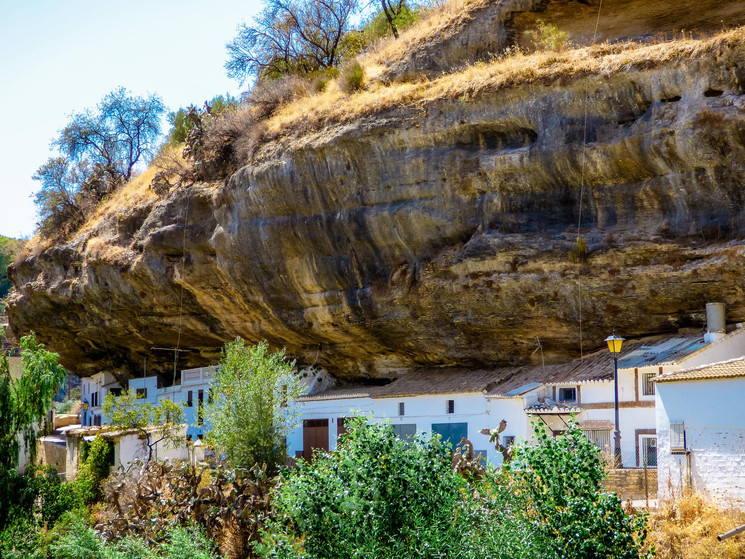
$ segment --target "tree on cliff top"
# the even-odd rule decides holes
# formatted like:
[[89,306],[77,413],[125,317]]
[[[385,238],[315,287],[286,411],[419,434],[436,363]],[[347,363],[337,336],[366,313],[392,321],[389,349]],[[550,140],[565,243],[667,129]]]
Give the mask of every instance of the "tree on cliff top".
[[160,135],[160,118],[166,108],[156,94],[145,97],[134,96],[121,87],[106,95],[93,110],[88,109],[70,116],[70,120],[52,143],[61,152],[60,156],[51,158],[34,173],[33,179],[41,182],[41,188],[34,198],[40,215],[39,230],[47,236],[74,231],[82,224],[90,210],[119,185],[131,179],[136,166],[154,154],[155,144]]
[[254,18],[251,25],[241,24],[235,38],[227,44],[228,60],[225,65],[229,77],[244,82],[250,77],[278,77],[289,73],[305,74],[322,69],[337,66],[340,61],[344,36],[351,30],[351,17],[360,10],[358,0],[267,0],[264,10]]

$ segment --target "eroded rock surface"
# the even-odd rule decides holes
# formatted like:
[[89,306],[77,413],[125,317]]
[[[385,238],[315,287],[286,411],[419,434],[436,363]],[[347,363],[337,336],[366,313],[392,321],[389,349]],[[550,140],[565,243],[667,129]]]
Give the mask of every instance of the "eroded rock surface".
[[[726,302],[730,321],[745,320],[745,217],[743,210],[745,167],[745,46],[723,42],[717,51],[671,60],[660,67],[605,76],[589,75],[547,85],[532,85],[407,105],[352,124],[329,124],[323,132],[292,144],[279,141],[265,145],[255,158],[223,184],[202,184],[176,190],[156,204],[119,209],[91,232],[29,258],[10,269],[17,292],[7,311],[17,336],[33,328],[73,372],[86,375],[108,366],[128,374],[140,374],[146,358],[148,371],[171,371],[173,355],[150,349],[177,345],[191,351],[180,356],[179,367],[213,363],[224,341],[240,335],[252,341],[267,340],[308,364],[318,364],[342,378],[390,376],[417,366],[477,366],[514,363],[535,358],[538,338],[547,359],[577,354],[581,348],[597,347],[613,329],[627,337],[701,325],[706,301]],[[577,249],[578,228],[589,254]]]

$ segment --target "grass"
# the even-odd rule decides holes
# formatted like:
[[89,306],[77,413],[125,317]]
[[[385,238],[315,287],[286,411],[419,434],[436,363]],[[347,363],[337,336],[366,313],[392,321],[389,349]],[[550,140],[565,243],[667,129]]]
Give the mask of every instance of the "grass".
[[[347,94],[337,87],[330,87],[319,95],[298,100],[283,107],[266,124],[263,141],[298,139],[336,124],[347,124],[403,107],[417,108],[443,99],[467,99],[486,92],[495,92],[530,85],[548,85],[558,82],[563,84],[590,76],[610,77],[614,74],[652,69],[679,62],[721,55],[724,50],[745,46],[745,28],[740,28],[705,39],[685,38],[652,44],[630,42],[583,47],[559,52],[513,53],[488,63],[477,63],[459,71],[434,80],[417,83],[398,83],[387,86],[375,81],[363,91],[353,94]],[[365,74],[369,77],[370,73],[366,67]]]
[[382,40],[367,52],[360,60],[365,69],[366,74],[372,80],[376,79],[395,62],[404,58],[418,45],[425,44],[439,39],[451,29],[458,28],[470,20],[473,13],[482,9],[489,5],[494,0],[451,0],[447,2],[432,2],[429,7],[422,10],[420,19],[413,25],[401,31],[398,41],[391,36]]
[[741,534],[719,542],[716,537],[745,523],[745,511],[719,505],[698,494],[687,493],[669,502],[661,503],[660,509],[650,517],[650,532],[647,544],[654,546],[657,559],[707,559],[711,558],[734,559],[745,557],[745,534]]

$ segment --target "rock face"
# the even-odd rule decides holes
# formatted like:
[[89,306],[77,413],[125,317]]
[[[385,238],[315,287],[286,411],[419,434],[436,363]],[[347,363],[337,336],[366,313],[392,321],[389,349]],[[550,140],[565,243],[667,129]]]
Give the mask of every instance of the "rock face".
[[548,361],[598,346],[613,329],[627,337],[702,325],[706,301],[725,301],[730,321],[745,320],[745,212],[745,43],[734,37],[648,69],[641,63],[613,75],[583,74],[549,84],[535,84],[411,103],[353,123],[333,124],[299,142],[272,141],[225,183],[197,185],[172,191],[164,200],[112,211],[96,228],[20,262],[9,271],[17,291],[7,310],[16,336],[32,329],[60,355],[67,368],[83,376],[106,368],[139,375],[146,359],[148,371],[171,371],[174,354],[150,348],[180,346],[179,368],[213,363],[223,342],[239,335],[251,341],[266,340],[306,363],[322,366],[342,378],[392,376],[417,366],[484,366],[538,359],[537,343]]

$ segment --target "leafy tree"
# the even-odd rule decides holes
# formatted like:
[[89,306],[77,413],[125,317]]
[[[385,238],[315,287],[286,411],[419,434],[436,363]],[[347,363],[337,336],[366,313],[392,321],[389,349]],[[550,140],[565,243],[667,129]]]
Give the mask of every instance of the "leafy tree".
[[469,513],[467,482],[452,470],[450,449],[437,436],[427,440],[421,437],[408,441],[398,440],[389,424],[373,424],[356,418],[335,453],[316,453],[312,463],[300,462],[297,468],[285,474],[275,495],[274,508],[276,520],[270,524],[260,551],[263,557],[352,558],[466,557],[473,518]]
[[538,424],[534,424],[536,444],[516,446],[511,467],[518,483],[519,491],[525,498],[525,505],[521,510],[525,522],[532,524],[536,531],[535,546],[541,557],[552,558],[570,557],[584,559],[598,559],[610,557],[617,559],[634,559],[645,555],[641,552],[646,533],[646,515],[631,516],[624,513],[621,501],[615,494],[604,493],[602,484],[605,476],[600,449],[586,438],[576,422],[571,422],[569,429],[560,437],[549,436]]
[[124,391],[119,397],[109,393],[104,401],[103,412],[111,425],[125,429],[132,429],[139,432],[148,450],[147,462],[152,460],[154,450],[157,444],[161,442],[174,446],[183,442],[183,436],[181,432],[184,420],[183,406],[168,399],[162,399],[156,404],[140,400],[135,391]]
[[351,28],[351,18],[359,9],[358,0],[267,0],[264,10],[254,18],[251,25],[241,24],[235,38],[227,44],[228,60],[225,65],[229,77],[244,82],[250,77],[277,77],[291,73],[305,74],[321,69],[337,66],[340,61],[342,39]]
[[14,259],[15,255],[22,245],[22,241],[0,235],[0,299],[4,298],[8,293],[12,287],[12,283],[7,276],[7,269]]
[[204,408],[205,420],[210,426],[207,440],[226,454],[231,465],[236,468],[249,468],[255,464],[265,464],[274,473],[279,465],[284,464],[286,456],[285,437],[298,425],[298,411],[294,400],[303,394],[303,386],[294,372],[294,362],[288,362],[284,356],[284,351],[270,354],[266,341],[254,346],[246,346],[244,339],[238,338],[224,346],[220,363],[213,386],[214,395]]
[[50,159],[36,171],[32,178],[42,183],[41,189],[35,194],[34,203],[36,204],[39,217],[38,227],[42,233],[48,235],[58,231],[66,232],[77,229],[85,220],[85,213],[78,195],[85,177],[88,173],[86,162],[74,167],[66,157],[55,157]]
[[87,110],[71,115],[70,120],[52,143],[61,152],[60,156],[52,157],[35,172],[33,179],[41,182],[41,188],[34,198],[40,216],[39,228],[43,234],[66,233],[76,230],[84,221],[86,216],[95,205],[120,184],[130,180],[137,165],[153,155],[155,144],[160,134],[160,118],[166,107],[156,95],[145,97],[134,96],[121,87],[106,95],[93,110]]
[[[186,141],[189,131],[193,129],[195,125],[194,120],[189,117],[190,111],[195,111],[196,107],[190,107],[185,109],[181,108],[177,111],[168,113],[167,120],[172,125],[167,137],[167,144],[174,146],[178,146]],[[214,118],[218,117],[228,111],[238,109],[238,100],[229,94],[216,96],[205,103],[205,109],[204,113]]]
[[0,530],[4,529],[9,519],[11,508],[19,506],[19,494],[29,484],[16,473],[22,441],[29,456],[34,457],[39,426],[53,405],[52,401],[66,375],[66,371],[57,362],[59,356],[44,349],[44,345],[38,342],[34,333],[21,338],[20,344],[23,369],[21,376],[16,381],[11,377],[7,356],[0,354],[0,437]]
[[61,130],[58,138],[53,142],[67,158],[73,161],[89,161],[91,165],[98,167],[115,182],[120,180],[129,181],[136,165],[147,157],[153,155],[155,144],[160,134],[160,118],[165,108],[160,98],[153,94],[146,97],[133,96],[125,88],[120,87],[109,93],[98,103],[96,111],[88,110],[72,115],[69,123]]
[[420,12],[418,8],[413,8],[403,0],[397,2],[389,0],[381,0],[382,5],[381,9],[375,12],[365,23],[360,31],[365,37],[366,44],[370,44],[378,39],[392,34],[396,38],[398,38],[398,32],[416,22],[419,17]]

